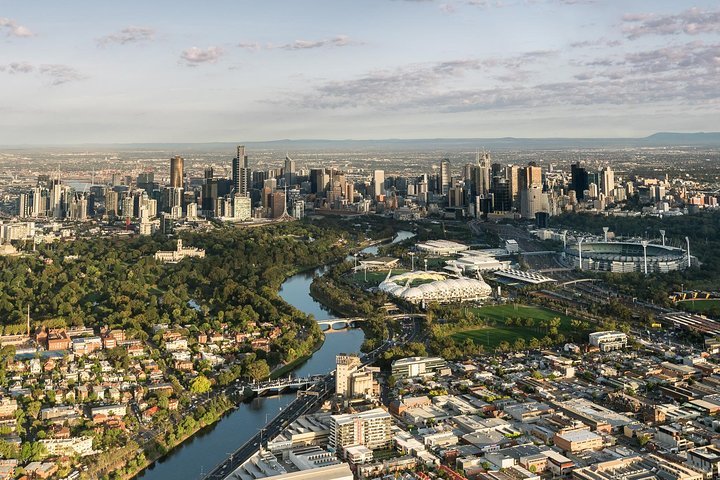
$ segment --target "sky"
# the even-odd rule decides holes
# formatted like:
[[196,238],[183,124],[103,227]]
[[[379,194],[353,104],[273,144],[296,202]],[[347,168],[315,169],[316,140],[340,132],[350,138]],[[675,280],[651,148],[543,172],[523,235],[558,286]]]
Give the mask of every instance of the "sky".
[[720,4],[717,0],[691,2],[683,0],[167,0],[0,0],[0,145],[168,142],[246,142],[280,139],[491,138],[496,137],[640,137],[660,131],[719,131],[720,127]]

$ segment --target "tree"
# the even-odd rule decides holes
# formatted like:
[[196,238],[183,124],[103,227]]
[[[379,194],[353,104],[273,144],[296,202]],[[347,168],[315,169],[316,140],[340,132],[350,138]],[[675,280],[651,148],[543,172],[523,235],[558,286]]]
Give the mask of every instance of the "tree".
[[270,369],[268,364],[266,360],[261,359],[255,361],[248,366],[248,376],[257,381],[266,378],[270,375]]
[[212,384],[208,378],[203,375],[199,375],[193,379],[190,386],[190,391],[195,394],[202,394],[206,393],[211,390]]

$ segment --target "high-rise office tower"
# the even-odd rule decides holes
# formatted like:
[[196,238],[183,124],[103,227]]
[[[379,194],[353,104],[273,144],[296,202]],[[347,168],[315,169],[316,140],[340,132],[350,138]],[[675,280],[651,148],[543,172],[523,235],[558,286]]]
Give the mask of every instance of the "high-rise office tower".
[[284,173],[285,181],[286,185],[290,186],[295,185],[297,180],[296,169],[296,162],[292,159],[286,154],[284,168]]
[[32,193],[32,202],[31,217],[38,217],[46,215],[47,205],[47,197],[42,195],[44,194],[43,188],[39,187],[34,187]]
[[310,173],[311,193],[317,194],[318,193],[322,193],[325,189],[327,182],[324,168],[315,168],[311,169]]
[[248,158],[245,152],[245,145],[241,145],[237,147],[237,152],[232,164],[232,173],[233,187],[236,194],[244,195],[248,195],[251,185],[251,181],[252,175],[249,167]]
[[601,170],[600,179],[600,192],[607,196],[613,195],[613,191],[615,187],[614,171],[608,165]]
[[590,183],[587,170],[581,166],[580,162],[571,165],[571,187],[576,193],[576,198],[580,200],[584,199],[584,193],[588,188]]
[[30,216],[30,197],[28,193],[22,193],[18,196],[16,208],[18,217],[25,218]]
[[374,170],[373,173],[372,183],[373,191],[373,197],[376,198],[381,195],[385,195],[385,174],[384,170]]
[[528,214],[532,209],[528,206],[536,204],[535,199],[538,195],[538,189],[542,192],[542,172],[541,167],[537,166],[534,162],[530,162],[527,166],[520,168],[518,172],[518,197],[521,213],[525,218],[534,218],[534,213]]
[[170,159],[170,188],[183,188],[184,168],[184,160],[181,156],[176,156]]
[[509,191],[513,207],[518,208],[519,206],[519,176],[520,168],[514,165],[510,165],[505,168],[505,177],[509,184]]
[[490,155],[485,152],[481,154],[478,152],[476,156],[476,163],[478,167],[476,186],[479,195],[484,195],[488,193],[491,187],[491,162]]
[[219,197],[218,180],[214,178],[214,172],[211,166],[205,169],[204,176],[204,183],[201,190],[202,195],[201,200],[201,208],[203,216],[215,216],[217,212],[216,211],[217,201]]
[[505,178],[501,176],[496,176],[492,178],[493,184],[491,191],[493,195],[493,211],[508,212],[512,210],[512,198],[510,186],[510,182]]
[[440,164],[439,181],[438,189],[440,193],[446,195],[451,187],[450,163],[448,158],[441,160]]
[[537,212],[549,212],[549,206],[547,194],[543,192],[541,185],[531,185],[529,188],[524,190],[521,201],[521,214],[523,218],[534,219]]
[[274,191],[271,196],[271,218],[281,218],[286,211],[286,197],[284,191]]

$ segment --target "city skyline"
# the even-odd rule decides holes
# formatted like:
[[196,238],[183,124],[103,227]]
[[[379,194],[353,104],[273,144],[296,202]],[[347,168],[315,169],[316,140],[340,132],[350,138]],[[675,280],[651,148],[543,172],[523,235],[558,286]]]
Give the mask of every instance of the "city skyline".
[[717,106],[720,90],[716,79],[720,63],[720,12],[714,2],[685,3],[637,1],[626,5],[574,0],[542,0],[507,2],[444,0],[377,0],[361,3],[345,1],[291,2],[216,2],[212,8],[193,2],[128,2],[113,6],[77,1],[72,9],[49,2],[32,3],[5,1],[0,4],[0,83],[14,95],[4,100],[0,145],[39,144],[230,141],[239,137],[252,141],[292,138],[358,139],[464,137],[635,137],[662,131],[709,131],[720,122]]

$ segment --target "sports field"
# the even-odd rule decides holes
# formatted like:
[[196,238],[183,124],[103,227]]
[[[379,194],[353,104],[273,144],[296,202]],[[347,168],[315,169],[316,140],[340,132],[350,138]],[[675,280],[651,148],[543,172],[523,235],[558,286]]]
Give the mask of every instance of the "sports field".
[[[367,274],[363,271],[353,273],[351,277],[353,281],[360,286],[376,286],[380,283],[386,278],[388,274],[388,269],[383,271],[368,271]],[[405,269],[392,269],[392,276],[397,275],[409,271]],[[367,282],[365,282],[365,275],[367,275]]]
[[680,301],[677,305],[681,308],[687,311],[691,312],[702,313],[706,313],[712,311],[716,311],[720,310],[720,299],[714,298],[709,299],[699,299]]
[[[487,349],[492,349],[504,341],[511,344],[520,337],[527,342],[533,338],[542,339],[546,334],[544,329],[539,326],[543,320],[559,317],[561,321],[558,331],[569,338],[574,333],[570,323],[571,318],[559,312],[540,307],[524,305],[500,305],[475,308],[474,311],[482,317],[488,319],[491,326],[457,332],[451,336],[458,341],[463,341],[468,338],[472,339],[476,344],[481,344]],[[532,318],[535,323],[534,327],[519,326],[515,325],[506,326],[506,320],[509,316],[514,319],[520,318],[525,319]]]

